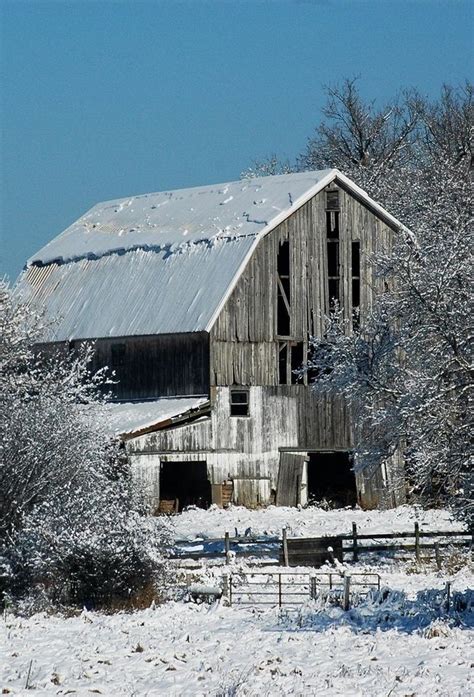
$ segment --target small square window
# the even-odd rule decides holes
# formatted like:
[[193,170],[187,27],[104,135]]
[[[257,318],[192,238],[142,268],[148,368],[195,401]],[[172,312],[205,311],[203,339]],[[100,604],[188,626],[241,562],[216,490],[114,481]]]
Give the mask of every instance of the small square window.
[[339,210],[340,205],[339,202],[339,190],[326,190],[326,210],[333,210],[331,211]]
[[249,390],[231,390],[230,395],[230,416],[249,416]]

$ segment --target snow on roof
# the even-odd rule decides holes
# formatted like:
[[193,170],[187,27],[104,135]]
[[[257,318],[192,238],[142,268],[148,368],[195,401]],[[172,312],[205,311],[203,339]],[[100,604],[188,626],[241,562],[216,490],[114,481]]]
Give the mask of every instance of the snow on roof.
[[168,253],[185,244],[256,235],[279,214],[289,211],[299,198],[335,170],[316,171],[248,179],[228,183],[134,196],[129,198],[99,203],[29,259],[28,264],[39,262],[44,264],[56,260],[66,261],[84,257],[101,256],[116,251],[124,251],[139,247],[167,249]]
[[106,420],[110,433],[116,435],[123,435],[132,434],[185,414],[202,406],[208,402],[208,397],[184,397],[176,398],[162,398],[157,400],[142,402],[110,403],[106,405]]
[[18,288],[26,301],[35,300],[45,308],[46,316],[55,321],[44,341],[57,341],[120,336],[209,331],[259,240],[333,180],[345,185],[370,205],[391,224],[401,225],[338,170],[330,169],[241,180],[223,184],[142,195],[98,204],[29,259],[26,269],[19,280]]

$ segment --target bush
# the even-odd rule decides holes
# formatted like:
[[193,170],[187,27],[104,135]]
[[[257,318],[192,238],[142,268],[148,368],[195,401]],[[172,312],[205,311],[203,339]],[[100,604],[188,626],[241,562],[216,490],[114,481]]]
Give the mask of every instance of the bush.
[[117,482],[110,482],[108,486],[97,491],[82,492],[82,497],[72,496],[64,501],[46,502],[34,508],[23,520],[22,524],[3,553],[3,593],[10,603],[25,605],[25,598],[33,606],[39,604],[34,599],[55,607],[85,607],[89,609],[128,608],[143,604],[144,599],[156,599],[166,580],[167,568],[165,553],[169,537],[169,522],[145,516],[133,507],[134,498],[126,487],[119,487]]

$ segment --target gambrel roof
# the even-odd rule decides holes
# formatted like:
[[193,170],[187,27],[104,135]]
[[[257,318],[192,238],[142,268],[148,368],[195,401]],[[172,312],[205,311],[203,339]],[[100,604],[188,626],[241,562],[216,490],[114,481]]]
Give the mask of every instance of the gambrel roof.
[[47,316],[56,320],[47,341],[78,339],[209,331],[260,239],[330,183],[336,181],[366,203],[390,225],[400,228],[401,224],[336,169],[248,179],[202,187],[141,195],[98,204],[29,259],[18,285],[26,300],[34,299],[46,307]]

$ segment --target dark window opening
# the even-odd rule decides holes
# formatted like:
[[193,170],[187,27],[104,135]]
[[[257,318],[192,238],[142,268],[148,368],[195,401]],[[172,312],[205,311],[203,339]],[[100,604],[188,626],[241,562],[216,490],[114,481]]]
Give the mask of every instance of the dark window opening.
[[278,368],[278,381],[280,385],[299,384],[307,384],[308,380],[306,372],[300,373],[303,366],[307,359],[307,346],[306,342],[299,342],[288,341],[279,343]]
[[339,278],[329,278],[328,282],[329,292],[329,297],[330,303],[332,306],[335,302],[339,303],[340,299],[339,292]]
[[339,203],[339,190],[330,190],[326,192],[326,210],[338,210],[340,206]]
[[285,241],[280,243],[277,260],[277,335],[282,336],[290,336],[291,325],[290,320],[290,302],[291,298],[290,281],[290,256],[289,241]]
[[290,336],[290,317],[287,305],[279,286],[278,290],[277,303],[277,334],[280,336]]
[[[339,241],[339,212],[336,210],[328,210],[326,214],[327,218],[327,264],[328,286],[329,306],[340,302],[340,264]],[[338,194],[338,192],[327,192],[327,194],[332,193]]]
[[299,373],[303,365],[304,358],[304,346],[303,342],[298,342],[291,347],[291,384],[304,384],[304,376]]
[[339,277],[339,244],[335,243],[328,243],[327,247],[328,263],[328,277]]
[[187,506],[193,505],[202,508],[209,508],[212,499],[211,492],[211,485],[208,479],[207,469],[207,465],[205,461],[192,461],[188,462],[163,462],[160,466],[160,501],[177,501],[176,510],[181,511]]
[[359,277],[360,275],[360,242],[356,241],[352,243],[352,276]]
[[290,300],[290,281],[289,277],[283,277],[279,276],[279,278],[282,288],[282,292],[280,291],[282,295],[282,297],[284,293],[289,306]]
[[280,277],[289,277],[290,273],[290,264],[289,245],[289,241],[283,241],[285,242],[280,242],[278,254],[277,265],[277,270]]
[[249,416],[249,390],[231,390],[230,395],[230,412],[231,416]]
[[125,365],[126,359],[126,344],[122,343],[111,344],[111,359],[112,367],[119,367]]
[[284,385],[288,383],[287,370],[288,351],[288,347],[287,343],[279,345],[279,366],[278,364],[279,372],[279,384]]
[[352,283],[352,304],[353,326],[355,328],[359,327],[360,319],[360,242],[358,241],[352,243],[352,259],[351,263]]
[[310,503],[319,502],[324,500],[334,507],[341,507],[357,504],[357,497],[355,475],[353,469],[353,458],[351,452],[344,451],[340,452],[317,452],[309,453],[308,470],[308,496]]
[[332,239],[339,240],[339,211],[326,211],[326,224],[327,238]]

